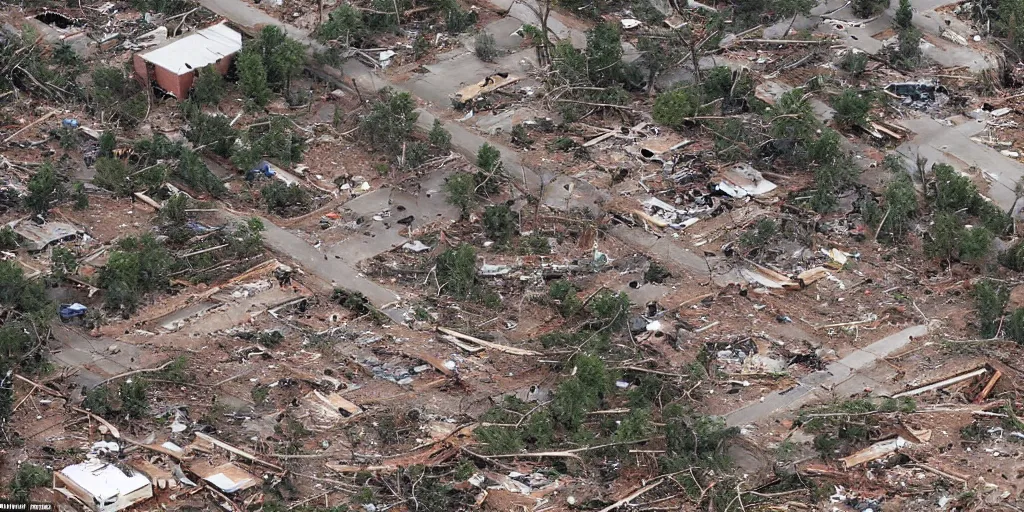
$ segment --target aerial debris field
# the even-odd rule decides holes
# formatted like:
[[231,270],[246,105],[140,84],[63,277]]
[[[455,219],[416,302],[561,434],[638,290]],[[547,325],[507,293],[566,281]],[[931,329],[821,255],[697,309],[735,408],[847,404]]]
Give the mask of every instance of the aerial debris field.
[[927,511],[1020,510],[1022,499],[1024,292],[1024,240],[1017,225],[1024,189],[1024,0],[884,1],[738,0],[720,3],[588,0],[186,0],[64,3],[34,0],[0,10],[0,501],[53,504],[57,510],[396,511]]

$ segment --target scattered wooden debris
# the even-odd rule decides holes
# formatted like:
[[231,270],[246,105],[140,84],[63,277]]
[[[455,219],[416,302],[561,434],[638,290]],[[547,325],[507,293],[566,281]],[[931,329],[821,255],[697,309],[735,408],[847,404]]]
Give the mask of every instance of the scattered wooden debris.
[[[542,353],[530,350],[507,346],[487,341],[439,326],[437,328],[438,332],[451,336],[459,340],[472,343],[478,346],[480,350],[486,348],[514,355],[525,356],[537,356],[542,355]],[[480,351],[478,350],[466,350],[471,351]]]
[[980,376],[990,371],[989,366],[980,368],[959,374],[952,377],[929,384],[913,388],[893,395],[892,398],[897,398],[915,396],[932,391],[944,388],[952,385],[961,382]]

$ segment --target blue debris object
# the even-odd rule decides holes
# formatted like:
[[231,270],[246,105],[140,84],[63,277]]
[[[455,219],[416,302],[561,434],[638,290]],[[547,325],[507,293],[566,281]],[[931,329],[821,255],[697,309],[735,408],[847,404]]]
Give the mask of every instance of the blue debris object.
[[213,231],[213,229],[207,226],[202,224],[195,221],[190,221],[186,223],[186,227],[195,232],[199,234],[207,233]]
[[249,171],[246,175],[246,180],[251,181],[259,175],[269,178],[276,176],[276,172],[270,168],[270,164],[266,161],[262,161],[258,167]]
[[79,127],[79,123],[78,123],[77,119],[65,119],[61,122],[64,127],[77,128]]
[[85,315],[88,309],[87,307],[79,303],[74,303],[70,304],[62,304],[60,307],[59,314],[62,319],[69,319]]

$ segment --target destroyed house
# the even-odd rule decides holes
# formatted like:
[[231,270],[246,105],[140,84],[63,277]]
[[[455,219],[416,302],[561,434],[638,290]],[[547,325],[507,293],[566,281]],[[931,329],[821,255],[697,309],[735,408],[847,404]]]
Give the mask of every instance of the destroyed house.
[[149,83],[155,82],[160,88],[179,99],[185,98],[191,88],[198,69],[211,65],[222,74],[226,74],[230,66],[233,55],[240,51],[242,46],[242,35],[222,22],[212,26],[175,39],[169,40],[159,46],[134,54],[133,61],[135,71],[144,82]]
[[114,465],[97,461],[89,461],[67,467],[53,474],[53,487],[56,493],[58,503],[69,505],[60,509],[100,512],[114,512],[128,508],[153,496],[152,485],[146,477],[138,473],[128,474]]

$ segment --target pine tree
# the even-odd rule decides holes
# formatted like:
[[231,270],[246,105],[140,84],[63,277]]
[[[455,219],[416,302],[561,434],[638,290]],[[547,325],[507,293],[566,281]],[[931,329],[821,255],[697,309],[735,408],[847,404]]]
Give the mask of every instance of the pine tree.
[[267,78],[267,70],[260,55],[254,50],[249,47],[242,51],[238,58],[237,66],[239,79],[238,83],[244,94],[252,104],[262,107],[268,103],[270,95]]
[[191,99],[199,105],[217,105],[223,96],[226,88],[225,82],[221,74],[211,65],[199,69],[191,93]]
[[910,29],[913,15],[913,12],[910,0],[900,0],[898,9],[896,11],[893,20],[894,26],[898,29]]

